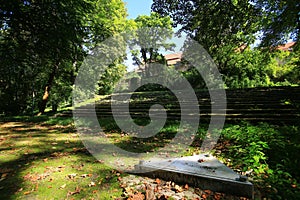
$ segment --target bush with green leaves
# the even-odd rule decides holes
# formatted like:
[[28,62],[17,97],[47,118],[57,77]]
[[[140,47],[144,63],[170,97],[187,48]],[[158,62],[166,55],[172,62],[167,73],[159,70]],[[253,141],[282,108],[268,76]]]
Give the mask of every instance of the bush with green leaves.
[[228,59],[226,68],[221,70],[224,76],[224,82],[228,88],[247,88],[251,87],[272,86],[284,86],[295,85],[299,84],[299,72],[297,63],[299,59],[296,52],[283,51],[279,50],[272,52],[265,52],[259,49],[253,49],[247,48],[240,52],[236,52],[225,55],[230,58]]
[[270,143],[274,142],[278,143],[282,142],[282,138],[278,136],[278,134],[275,129],[265,124],[261,124],[257,126],[253,126],[247,123],[241,123],[243,124],[230,126],[225,128],[222,133],[222,139],[226,141],[230,141],[230,145],[228,148],[228,154],[234,159],[231,159],[231,165],[239,168],[244,172],[246,172],[257,175],[262,174],[266,171],[268,171],[268,166],[266,162],[267,158],[266,153],[265,155],[266,150],[270,148]]
[[226,125],[221,134],[221,142],[228,144],[219,156],[222,157],[226,164],[235,170],[250,177],[261,192],[263,196],[269,197],[273,199],[299,199],[300,195],[299,181],[300,175],[298,168],[300,163],[297,158],[300,152],[300,148],[299,141],[300,139],[298,126],[285,126],[271,125],[267,123],[261,123],[254,125],[244,122],[234,125]]

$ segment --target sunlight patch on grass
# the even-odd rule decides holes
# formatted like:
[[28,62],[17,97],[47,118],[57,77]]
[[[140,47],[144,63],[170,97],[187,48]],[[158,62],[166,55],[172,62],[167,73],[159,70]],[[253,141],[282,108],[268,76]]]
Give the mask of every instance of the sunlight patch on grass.
[[[117,180],[120,175],[110,168],[105,165],[98,162],[84,147],[77,134],[71,130],[72,124],[63,125],[55,124],[55,119],[49,123],[45,121],[35,123],[31,122],[8,122],[0,124],[1,135],[0,140],[1,149],[0,154],[0,199],[73,199],[92,199],[103,199],[103,197],[110,199],[114,196],[118,197],[121,196],[122,191]],[[69,119],[64,121],[71,123],[73,121]]]

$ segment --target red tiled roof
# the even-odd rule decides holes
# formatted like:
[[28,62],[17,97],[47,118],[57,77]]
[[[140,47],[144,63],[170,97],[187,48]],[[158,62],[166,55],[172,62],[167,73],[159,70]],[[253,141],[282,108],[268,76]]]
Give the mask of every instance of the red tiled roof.
[[176,64],[176,63],[181,61],[182,57],[182,53],[178,52],[180,53],[176,53],[168,54],[164,56],[167,62],[167,65],[172,65]]

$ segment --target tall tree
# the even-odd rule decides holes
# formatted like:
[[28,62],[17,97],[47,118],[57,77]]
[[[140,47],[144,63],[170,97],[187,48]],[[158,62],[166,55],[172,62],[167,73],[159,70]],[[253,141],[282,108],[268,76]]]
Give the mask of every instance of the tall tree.
[[[212,56],[220,71],[224,76],[226,80],[232,80],[233,76],[237,77],[241,76],[241,69],[237,64],[243,56],[250,63],[242,65],[246,67],[251,67],[251,62],[252,52],[249,52],[247,47],[252,44],[258,39],[258,35],[262,35],[261,39],[262,41],[261,46],[274,47],[287,41],[288,39],[299,40],[300,4],[298,0],[255,0],[251,1],[245,0],[217,0],[213,1],[207,0],[179,0],[175,1],[167,0],[153,0],[152,10],[159,13],[164,16],[169,16],[174,20],[174,25],[180,27],[180,32],[185,32],[190,36],[201,44],[209,53]],[[299,52],[299,45],[293,49]],[[265,65],[267,60],[262,59]],[[241,54],[246,50],[245,55]],[[251,71],[248,69],[243,69],[246,71]],[[244,56],[250,56],[248,59]],[[236,70],[236,74],[232,73]],[[250,74],[245,74],[244,77]],[[269,50],[270,48],[264,48]]]
[[[71,85],[79,65],[87,53],[89,48],[91,48],[98,42],[102,41],[113,33],[124,29],[126,17],[127,13],[123,2],[120,0],[106,1],[108,0],[94,0],[90,1],[78,0],[65,0],[67,1],[54,0],[40,1],[28,0],[16,1],[18,0],[6,1],[2,0],[0,8],[0,43],[2,44],[0,50],[0,55],[4,55],[5,60],[1,60],[1,71],[5,72],[6,76],[0,79],[3,83],[1,89],[0,95],[7,95],[13,98],[9,104],[24,102],[28,101],[28,96],[32,91],[32,85],[38,88],[36,94],[40,95],[39,109],[40,113],[43,113],[49,100],[51,91],[56,80],[66,81]],[[57,79],[60,75],[68,73],[70,80]],[[24,95],[11,94],[14,89],[17,94],[21,88]],[[27,105],[19,108],[19,112],[23,111]],[[27,86],[22,88],[15,87],[23,84]],[[19,77],[14,72],[18,71]],[[23,101],[18,101],[20,96]]]
[[167,41],[167,40],[172,38],[173,33],[172,26],[172,22],[168,16],[164,17],[157,13],[153,12],[149,16],[145,15],[138,16],[135,20],[136,26],[136,39],[131,40],[133,41],[132,46],[137,45],[139,49],[132,50],[133,59],[138,66],[142,69],[144,69],[144,76],[149,77],[150,75],[149,64],[153,62],[160,62],[164,63],[165,61],[163,56],[159,52],[159,50],[171,50],[175,45]]
[[[221,43],[228,43],[228,40],[232,40],[237,43],[242,40],[243,44],[248,41],[244,39],[249,39],[249,35],[259,31],[262,33],[262,41],[265,46],[276,46],[281,43],[285,43],[287,39],[299,40],[300,22],[300,2],[297,0],[253,0],[249,1],[245,0],[218,0],[214,1],[206,0],[191,0],[187,1],[181,0],[176,1],[166,0],[153,0],[152,10],[161,14],[171,16],[175,23],[175,25],[180,25],[182,26],[181,30],[189,33],[198,34],[200,38],[197,38],[206,49],[210,48]],[[256,38],[250,37],[251,41]]]
[[260,10],[255,8],[256,7],[246,0],[233,1],[229,0],[217,0],[213,1],[205,0],[191,0],[187,1],[183,0],[174,1],[164,0],[153,0],[152,10],[161,14],[164,16],[170,16],[173,20],[175,26],[181,26],[180,31],[185,32],[192,38],[200,43],[210,54],[212,56],[222,72],[226,68],[227,62],[226,56],[219,56],[222,55],[227,55],[234,52],[238,48],[242,46],[247,46],[251,44],[255,41],[255,33],[258,31],[259,21],[261,14]]
[[297,0],[254,0],[253,2],[257,8],[261,9],[264,13],[264,18],[262,21],[262,46],[276,46],[282,44],[291,39],[295,41],[299,41],[300,23],[300,2]]

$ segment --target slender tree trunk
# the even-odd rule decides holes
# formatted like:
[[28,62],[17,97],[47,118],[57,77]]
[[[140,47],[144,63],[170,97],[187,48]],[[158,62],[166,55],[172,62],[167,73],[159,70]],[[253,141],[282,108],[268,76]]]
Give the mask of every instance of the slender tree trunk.
[[147,54],[147,53],[146,49],[142,48],[141,50],[143,61],[145,63],[143,63],[145,67],[144,69],[144,73],[145,77],[149,77],[148,70]]
[[38,115],[40,115],[44,113],[46,108],[47,103],[49,99],[50,93],[55,77],[60,64],[60,62],[57,62],[53,67],[52,71],[49,76],[47,83],[44,89],[44,92],[43,97],[39,105],[39,111]]

